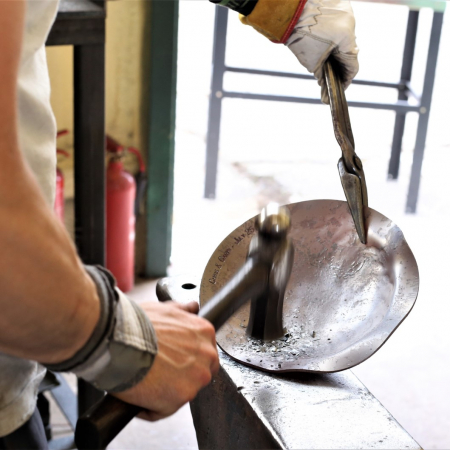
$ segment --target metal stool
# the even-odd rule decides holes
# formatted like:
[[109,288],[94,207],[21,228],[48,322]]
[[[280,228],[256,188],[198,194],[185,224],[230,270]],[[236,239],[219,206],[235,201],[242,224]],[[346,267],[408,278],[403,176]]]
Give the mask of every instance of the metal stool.
[[[349,101],[348,106],[396,111],[396,116],[392,148],[388,172],[388,178],[398,179],[401,148],[405,124],[406,112],[419,112],[419,117],[413,161],[406,206],[406,212],[416,212],[420,181],[420,177],[425,146],[441,33],[446,2],[441,0],[425,0],[419,1],[393,0],[388,2],[410,7],[405,41],[400,79],[399,83],[392,83],[354,79],[353,84],[398,89],[398,100],[394,103],[355,101]],[[220,130],[221,106],[223,98],[235,98],[317,104],[321,103],[319,98],[298,97],[223,91],[223,81],[225,72],[230,72],[301,79],[315,79],[312,75],[284,72],[260,70],[226,66],[225,61],[228,9],[218,6],[216,10],[213,49],[213,67],[209,105],[206,156],[205,198],[215,198]],[[413,91],[410,85],[420,9],[428,6],[434,11],[422,92],[418,94]],[[414,99],[414,104],[409,100]],[[360,0],[369,2],[372,0]]]

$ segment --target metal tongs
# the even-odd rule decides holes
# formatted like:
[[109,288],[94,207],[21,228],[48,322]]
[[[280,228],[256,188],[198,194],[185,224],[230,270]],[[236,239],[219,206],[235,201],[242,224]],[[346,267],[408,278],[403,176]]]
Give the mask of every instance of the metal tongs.
[[355,152],[355,145],[351,127],[347,103],[339,71],[339,66],[331,56],[326,62],[324,68],[326,83],[329,97],[335,136],[342,150],[342,156],[337,163],[342,185],[347,201],[360,241],[365,245],[367,241],[367,235],[364,211],[368,204],[367,188],[362,163],[360,159]]

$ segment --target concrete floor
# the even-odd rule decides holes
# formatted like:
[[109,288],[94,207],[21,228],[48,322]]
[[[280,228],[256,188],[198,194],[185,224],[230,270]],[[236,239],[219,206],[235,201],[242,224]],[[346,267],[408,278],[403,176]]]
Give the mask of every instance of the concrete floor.
[[[222,239],[270,200],[285,203],[324,198],[344,199],[336,166],[340,150],[334,138],[329,109],[325,106],[298,105],[230,99],[224,100],[217,197],[216,201],[203,199],[205,145],[214,8],[204,2],[180,2],[179,69],[176,147],[175,202],[171,274],[186,273],[201,274],[209,256]],[[450,60],[446,57],[450,51],[450,22],[447,15],[443,33],[422,178],[418,212],[412,216],[404,213],[417,120],[415,113],[408,116],[399,180],[387,181],[386,177],[394,120],[393,112],[351,109],[350,113],[358,154],[362,158],[367,179],[370,206],[393,220],[403,231],[417,259],[421,277],[419,298],[412,313],[380,351],[353,371],[415,439],[426,449],[450,449],[450,383],[450,335],[448,328],[450,301],[446,281],[450,268],[450,244],[446,234],[450,217],[449,199],[450,130],[448,119]],[[354,2],[362,79],[390,81],[398,79],[407,11],[404,7]],[[115,449],[196,449],[197,445],[188,406],[170,418],[154,424],[136,420],[109,446]],[[227,63],[231,65],[276,70],[299,70],[297,62],[285,47],[271,44],[248,27],[241,26],[235,14],[230,16]],[[255,92],[318,95],[318,88],[314,83],[263,77],[229,75],[226,79],[226,88]],[[430,11],[426,11],[420,22],[414,82],[420,88],[431,18]],[[347,98],[394,99],[393,93],[352,86]],[[154,299],[154,282],[143,282],[130,295],[138,300]]]

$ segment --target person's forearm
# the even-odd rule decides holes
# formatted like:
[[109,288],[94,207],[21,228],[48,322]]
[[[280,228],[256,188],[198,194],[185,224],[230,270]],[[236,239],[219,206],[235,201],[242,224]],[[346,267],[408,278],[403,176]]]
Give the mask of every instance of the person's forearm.
[[45,200],[34,176],[22,157],[18,144],[16,91],[22,39],[25,1],[0,2],[0,105],[0,212],[0,351],[9,354],[46,363],[62,361],[73,355],[89,338],[98,320],[99,314],[99,302],[95,285],[85,271],[78,257],[73,243]]
[[[16,182],[10,184],[7,204],[0,200],[0,351],[13,355],[48,363],[62,361],[73,355],[88,339],[99,317],[99,304],[95,287],[80,262],[70,238],[45,202],[39,191],[38,185],[26,176],[16,177]],[[0,182],[0,192],[5,193],[4,184]]]

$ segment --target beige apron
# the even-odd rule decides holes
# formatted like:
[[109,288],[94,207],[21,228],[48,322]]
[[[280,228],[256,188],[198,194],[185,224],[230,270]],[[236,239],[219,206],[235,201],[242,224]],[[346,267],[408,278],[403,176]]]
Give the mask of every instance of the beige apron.
[[[35,175],[46,198],[51,205],[54,201],[56,160],[56,125],[50,104],[50,87],[45,50],[45,42],[57,12],[58,0],[27,0],[26,20],[18,83],[19,141],[22,152]],[[0,353],[0,437],[9,434],[27,421],[35,409],[38,386],[45,373],[45,369],[38,363],[13,357]]]

